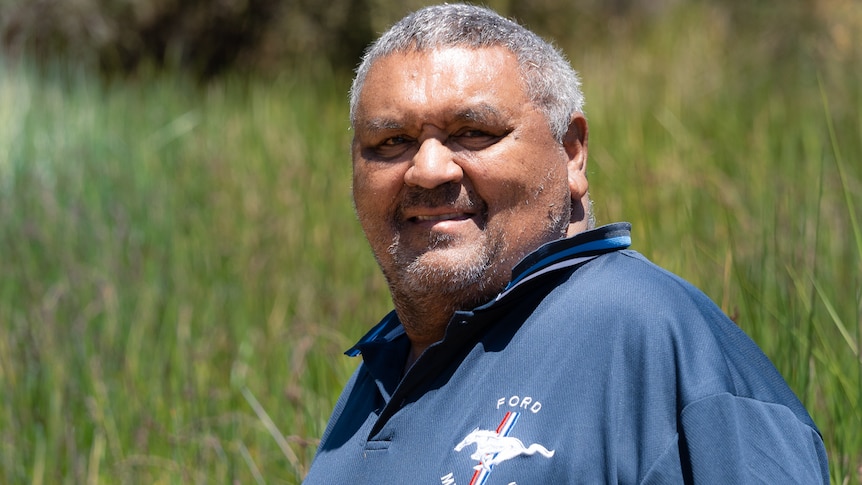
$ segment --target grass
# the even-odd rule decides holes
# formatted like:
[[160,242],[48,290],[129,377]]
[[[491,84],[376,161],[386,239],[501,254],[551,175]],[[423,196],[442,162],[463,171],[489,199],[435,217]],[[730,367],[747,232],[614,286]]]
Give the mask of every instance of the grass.
[[[68,66],[37,70],[0,64],[0,361],[0,483],[298,483],[304,475],[337,394],[357,363],[339,354],[390,309],[387,290],[358,227],[351,206],[345,78],[320,67],[289,73],[276,80],[224,79],[202,89],[171,73],[129,82],[105,82]],[[819,32],[803,38],[779,63],[765,44],[737,38],[731,22],[704,8],[680,8],[654,26],[586,49],[563,45],[584,76],[591,132],[590,178],[599,222],[633,221],[635,248],[704,289],[766,352],[810,410],[828,445],[833,484],[860,484],[862,460],[862,363],[859,352],[862,311],[862,240],[859,219],[862,198],[862,81],[857,69],[860,52],[844,49]]]

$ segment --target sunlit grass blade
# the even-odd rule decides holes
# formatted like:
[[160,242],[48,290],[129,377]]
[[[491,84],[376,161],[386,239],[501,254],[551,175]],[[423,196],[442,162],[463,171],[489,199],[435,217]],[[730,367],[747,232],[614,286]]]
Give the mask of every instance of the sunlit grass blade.
[[854,356],[859,357],[859,346],[854,336],[848,331],[846,327],[831,301],[828,295],[817,281],[813,280],[813,284],[817,292],[833,323],[838,330],[842,337]]
[[823,108],[825,112],[825,119],[829,134],[831,146],[842,187],[847,210],[855,240],[857,253],[860,262],[862,262],[862,230],[858,221],[856,213],[856,205],[853,201],[852,195],[848,185],[848,175],[845,170],[842,152],[836,133],[830,110],[828,97],[824,89],[823,82],[818,74],[818,85],[820,92]]
[[239,446],[240,452],[244,460],[248,466],[255,480],[258,485],[263,485],[266,483],[264,477],[255,463],[253,457],[252,457],[244,443],[240,443]]
[[294,451],[293,451],[285,438],[264,408],[261,405],[248,388],[242,388],[242,394],[251,406],[266,429],[277,443],[282,452],[299,477],[302,477],[304,474],[298,458]]
[[98,432],[94,438],[88,466],[87,485],[98,485],[99,481],[100,469],[103,453],[105,449],[105,439],[104,434]]

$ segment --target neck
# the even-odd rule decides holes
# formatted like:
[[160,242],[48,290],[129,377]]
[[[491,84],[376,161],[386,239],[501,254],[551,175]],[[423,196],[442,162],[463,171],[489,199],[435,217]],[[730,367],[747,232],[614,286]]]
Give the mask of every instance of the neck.
[[406,297],[393,293],[393,302],[399,318],[411,343],[411,348],[407,361],[408,368],[421,354],[430,345],[441,340],[445,334],[446,328],[452,316],[457,309],[444,298],[434,297],[427,295]]

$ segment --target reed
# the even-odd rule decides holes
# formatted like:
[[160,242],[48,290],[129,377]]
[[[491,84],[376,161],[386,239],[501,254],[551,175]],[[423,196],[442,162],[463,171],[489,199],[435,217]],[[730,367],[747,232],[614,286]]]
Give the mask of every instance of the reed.
[[[40,69],[0,66],[0,483],[298,483],[305,474],[334,401],[357,362],[340,354],[391,308],[388,292],[352,212],[345,78],[320,66],[266,80],[229,76],[202,88],[175,73],[126,82],[108,82],[66,65]],[[591,47],[563,46],[584,77],[590,125],[590,183],[600,223],[626,219],[634,224],[634,248],[704,289],[767,353],[812,413],[828,445],[833,484],[860,483],[862,459],[862,362],[859,351],[862,311],[862,240],[858,215],[862,202],[862,78],[847,57],[802,46],[788,60],[767,59],[757,45],[747,51],[728,23],[715,20],[706,8],[689,8],[633,36]]]

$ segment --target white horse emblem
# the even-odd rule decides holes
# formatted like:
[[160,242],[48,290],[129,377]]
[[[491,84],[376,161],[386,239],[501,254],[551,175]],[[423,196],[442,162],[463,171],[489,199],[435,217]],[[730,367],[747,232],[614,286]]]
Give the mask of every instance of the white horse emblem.
[[554,454],[554,450],[549,450],[543,446],[535,443],[527,447],[517,438],[498,435],[496,431],[475,429],[470,433],[454,448],[459,452],[472,443],[477,445],[476,451],[469,457],[480,462],[473,469],[489,471],[492,466],[520,455],[533,455],[538,453],[550,459]]

